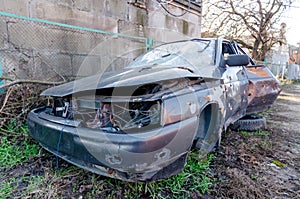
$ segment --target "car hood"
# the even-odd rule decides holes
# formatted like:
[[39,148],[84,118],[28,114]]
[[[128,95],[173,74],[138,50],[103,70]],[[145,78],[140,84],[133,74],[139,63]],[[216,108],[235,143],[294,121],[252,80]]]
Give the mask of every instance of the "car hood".
[[124,87],[140,85],[168,80],[183,78],[198,78],[202,77],[206,79],[217,79],[219,78],[208,77],[204,77],[199,74],[199,71],[194,71],[194,69],[187,67],[177,66],[150,66],[134,68],[128,68],[121,71],[106,72],[87,77],[80,79],[61,85],[49,88],[40,94],[43,96],[47,96],[62,97],[81,92],[107,88]]

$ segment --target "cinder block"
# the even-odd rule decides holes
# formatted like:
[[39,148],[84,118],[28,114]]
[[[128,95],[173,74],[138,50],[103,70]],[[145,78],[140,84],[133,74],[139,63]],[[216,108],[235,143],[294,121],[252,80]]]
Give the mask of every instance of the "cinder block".
[[[74,0],[73,3],[75,5],[73,5],[75,9],[77,9],[81,11],[90,12],[92,11],[92,8],[94,1],[88,0],[89,1],[85,0]],[[100,0],[99,2],[101,2]]]
[[89,28],[97,29],[110,32],[117,32],[117,18],[108,17],[101,15],[96,15],[93,13],[84,11],[71,7],[64,5],[57,5],[50,2],[34,2],[36,3],[31,5],[32,15],[33,17],[67,24]]
[[119,20],[118,23],[118,32],[127,35],[141,37],[146,37],[145,32],[145,30],[144,25],[136,24],[134,24],[130,22],[122,20]]
[[75,77],[79,77],[77,78],[93,75],[101,71],[101,57],[97,55],[90,55],[86,54],[88,55],[73,55],[72,58],[72,76]]
[[201,36],[201,29],[200,25],[192,23],[188,23],[187,31],[186,35],[188,35],[194,38],[200,38]]
[[[165,27],[166,15],[163,13],[159,11],[151,11],[153,12],[149,12],[148,16],[149,18],[148,23],[148,27],[151,28],[161,28]],[[160,20],[157,20],[158,19]]]
[[87,76],[92,75],[96,73],[108,71],[118,70],[123,68],[133,61],[136,57],[145,52],[145,43],[134,40],[130,40],[123,38],[116,38],[112,37],[104,41],[93,50],[90,54],[86,55],[72,55],[73,76]]
[[6,12],[18,15],[25,16],[29,16],[28,1],[29,0],[0,0],[0,11]]
[[168,15],[166,17],[166,22],[165,27],[168,29],[172,30],[176,32],[183,33],[182,31],[183,29],[183,20],[181,19],[175,18]]
[[123,69],[131,63],[133,61],[130,58],[123,56],[119,57],[114,57],[111,62],[109,68],[107,68],[109,72],[110,71],[118,71]]
[[101,16],[106,16],[104,15],[105,9],[105,1],[94,0],[90,0],[90,1],[92,4],[91,9],[93,10],[91,11],[93,15],[98,17]]
[[71,17],[73,12],[72,10],[72,6],[71,2],[69,3],[66,2],[57,4],[53,3],[56,1],[40,1],[36,0],[32,2],[31,2],[30,6],[31,12],[31,17],[42,19],[50,20],[63,23]]
[[201,18],[201,17],[192,13],[188,12],[183,16],[182,15],[182,19],[187,21],[188,22],[197,23]]
[[146,6],[149,13],[155,11],[161,10],[162,9],[160,4],[156,1],[151,1],[153,0],[150,1],[146,1]]
[[42,53],[38,52],[40,53],[35,53],[35,57],[34,66],[31,70],[32,70],[33,77],[35,77],[39,79],[42,77],[46,80],[50,81],[59,80],[61,81],[63,79],[59,76],[70,77],[72,76],[71,58],[70,55],[63,54],[57,53],[50,53],[44,52],[46,53]]
[[110,17],[117,18],[123,20],[125,20],[127,16],[126,17],[128,6],[128,1],[112,0],[105,0],[105,16]]
[[[146,25],[148,24],[148,15],[146,10],[130,5],[127,5],[126,13],[125,17],[121,17],[126,21],[130,21],[129,22],[137,24]],[[158,19],[157,17],[156,21]]]
[[7,45],[7,39],[8,39],[7,35],[6,22],[5,23],[4,18],[0,17],[0,50],[3,49],[5,49]]
[[21,48],[33,49],[38,50],[49,50],[50,52],[57,51],[69,53],[88,53],[103,40],[104,36],[100,34],[83,31],[75,31],[63,29],[56,28],[58,27],[41,25],[36,23],[31,23],[21,22],[19,23],[10,23],[8,26],[8,32],[10,40],[13,44]]
[[[80,30],[68,29],[55,26],[21,20],[13,20],[6,26],[5,21],[0,21],[0,50],[10,48],[11,52],[5,59],[4,65],[9,73],[9,67],[12,67],[21,77],[40,78],[55,78],[59,79],[59,74],[69,77],[79,75],[87,76],[102,71],[117,70],[125,67],[136,57],[146,51],[146,44],[145,40],[139,40],[88,32]],[[96,29],[111,32],[117,32],[129,35],[152,38],[156,40],[167,42],[191,38],[200,36],[201,28],[200,29],[201,18],[193,14],[189,13],[180,18],[176,18],[166,14],[162,10],[161,6],[155,1],[147,1],[148,14],[147,11],[128,4],[128,1],[108,0],[101,1],[95,0],[83,1],[85,0],[20,0],[8,1],[0,0],[3,5],[0,10],[26,16],[78,26]],[[169,6],[170,11],[174,13],[182,13],[181,9]],[[18,51],[12,48],[17,47]]]
[[102,49],[102,53],[104,53],[110,56],[119,57],[123,57],[123,56],[131,54],[132,52],[136,52],[136,56],[141,53],[138,52],[144,52],[146,48],[146,44],[144,40],[138,40],[125,38],[119,37],[121,38],[114,38],[106,40],[106,44],[107,43],[113,44],[110,46],[105,47],[107,48]]
[[1,61],[2,65],[3,73],[4,76],[17,76],[17,78],[22,79],[31,79],[36,78],[36,77],[33,72],[34,64],[34,59],[33,52],[28,50],[22,49],[18,49],[18,51],[12,49],[10,50],[4,50],[0,52],[2,57]]
[[153,38],[155,38],[155,40],[163,42],[172,42],[180,40],[186,40],[191,39],[191,37],[183,34],[183,33],[175,31],[171,29],[153,29],[148,31],[149,33],[148,37]]
[[[125,67],[131,62],[132,62],[134,58],[142,53],[141,49],[124,51],[121,55],[116,53],[117,46],[113,49],[107,49],[106,51],[98,50],[93,51],[89,54],[83,55],[70,55],[71,59],[70,65],[69,62],[69,55],[52,54],[48,55],[45,59],[46,54],[42,56],[40,56],[38,60],[41,60],[35,65],[40,65],[41,70],[53,75],[54,76],[53,72],[61,74],[68,77],[83,77],[92,75],[103,72],[121,69]],[[39,72],[38,68],[36,68],[35,71]],[[55,66],[59,66],[61,68],[56,68]]]
[[48,3],[53,4],[57,6],[63,6],[67,7],[72,8],[74,4],[74,1],[78,1],[76,0],[31,0],[30,4],[31,6],[35,6],[38,2],[40,6],[40,4],[46,4]]

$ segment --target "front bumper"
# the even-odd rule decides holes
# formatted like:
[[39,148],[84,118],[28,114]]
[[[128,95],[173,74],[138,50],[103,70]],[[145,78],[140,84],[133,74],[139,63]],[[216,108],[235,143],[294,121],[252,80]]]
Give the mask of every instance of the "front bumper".
[[98,129],[92,129],[80,127],[76,124],[76,121],[60,118],[46,114],[46,108],[33,109],[29,114],[28,119],[29,133],[35,139],[48,151],[75,165],[98,174],[128,181],[150,181],[165,178],[178,173],[182,170],[186,160],[186,156],[193,142],[198,124],[198,117],[193,117],[186,120],[162,127],[154,130],[131,134],[124,134],[108,133]]

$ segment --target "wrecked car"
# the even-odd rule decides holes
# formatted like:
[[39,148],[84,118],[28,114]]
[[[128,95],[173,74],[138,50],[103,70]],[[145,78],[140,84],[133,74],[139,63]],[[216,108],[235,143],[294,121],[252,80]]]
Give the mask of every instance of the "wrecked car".
[[101,73],[47,89],[40,95],[52,97],[53,101],[52,106],[37,108],[31,111],[28,117],[29,134],[47,150],[66,161],[90,171],[106,176],[128,181],[152,181],[166,178],[181,172],[186,162],[188,153],[192,147],[196,147],[202,152],[208,152],[221,142],[221,132],[231,124],[247,114],[266,110],[275,101],[281,90],[281,84],[265,66],[255,64],[243,50],[236,43],[221,39],[195,39],[164,44],[149,51],[137,58],[130,64],[119,71],[109,71]]

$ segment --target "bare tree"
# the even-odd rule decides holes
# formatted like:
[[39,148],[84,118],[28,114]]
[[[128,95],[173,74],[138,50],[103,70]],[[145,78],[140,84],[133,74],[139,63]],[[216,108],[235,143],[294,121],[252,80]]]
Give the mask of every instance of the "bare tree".
[[286,7],[291,5],[291,0],[247,0],[249,1],[241,0],[217,0],[204,3],[205,8],[204,13],[204,29],[206,29],[204,36],[221,36],[231,40],[235,40],[242,44],[245,47],[249,48],[252,52],[252,58],[259,60],[263,60],[269,50],[277,43],[282,41],[279,30],[279,25],[281,17]]

